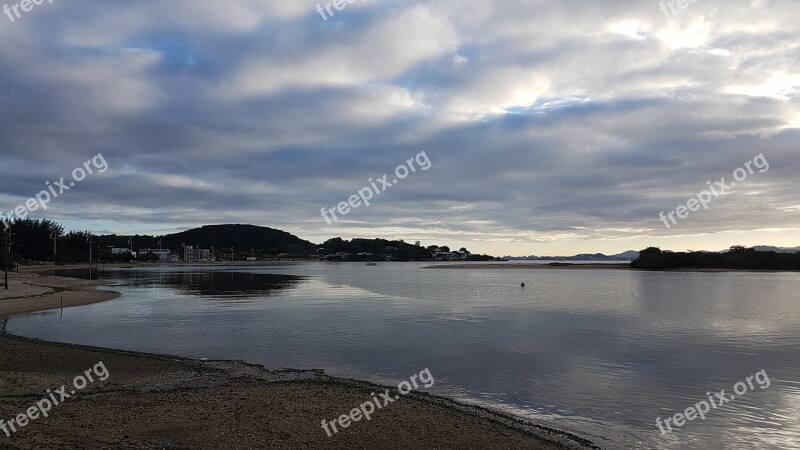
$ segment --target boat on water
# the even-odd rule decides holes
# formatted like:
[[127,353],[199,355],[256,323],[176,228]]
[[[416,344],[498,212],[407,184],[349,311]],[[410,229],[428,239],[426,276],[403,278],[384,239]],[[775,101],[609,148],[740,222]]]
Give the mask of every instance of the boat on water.
[[366,262],[366,266],[376,266],[379,264],[376,262],[368,262],[370,261]]

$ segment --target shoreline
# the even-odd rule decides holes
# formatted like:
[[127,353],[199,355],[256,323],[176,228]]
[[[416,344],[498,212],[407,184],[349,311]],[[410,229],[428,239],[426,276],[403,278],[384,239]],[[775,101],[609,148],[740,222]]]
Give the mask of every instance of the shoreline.
[[578,263],[574,264],[570,263],[549,263],[545,264],[525,263],[517,264],[450,264],[434,265],[423,267],[425,269],[529,269],[552,270],[574,269],[583,270],[598,270],[602,269],[623,270],[637,270],[631,268],[629,264],[619,263],[598,264]]
[[111,291],[93,289],[104,284],[97,281],[35,274],[31,272],[24,271],[18,274],[9,274],[9,290],[0,287],[0,319],[19,314],[32,313],[61,308],[80,306],[112,300],[119,298],[121,294]]
[[[320,426],[321,420],[339,417],[370,398],[371,393],[391,387],[325,375],[323,370],[293,370],[275,371],[241,361],[210,361],[43,341],[12,335],[2,331],[0,337],[0,405],[0,420],[11,419],[44,396],[44,391],[64,384],[99,361],[103,361],[111,375],[106,381],[81,391],[79,400],[58,405],[47,419],[34,421],[10,438],[0,432],[0,448],[63,447],[206,448],[212,447],[339,448],[452,448],[519,447],[543,449],[574,449],[597,448],[590,441],[560,430],[497,411],[422,392],[413,392],[374,416],[370,422],[360,422],[329,438]],[[10,278],[9,287],[28,296],[0,293],[0,319],[15,315],[59,308],[62,295],[65,308],[117,299],[120,293],[93,289],[104,283],[53,276],[41,276],[25,271]],[[121,409],[127,414],[125,423],[111,422]]]
[[[455,269],[459,270],[472,269],[485,270],[489,269],[564,270],[623,270],[641,272],[694,273],[796,273],[800,270],[782,269],[701,268],[648,269],[632,268],[629,263],[578,263],[562,262],[538,264],[537,263],[499,264],[482,263],[476,264],[457,263],[437,264],[422,266],[423,269]],[[237,261],[233,262],[164,263],[114,263],[102,264],[100,271],[106,268],[129,269],[164,267],[210,267],[214,268],[263,266],[263,267],[295,265],[324,262],[325,261],[265,261],[249,262]],[[22,266],[20,274],[25,273],[30,274],[63,270],[75,270],[88,269],[87,263],[73,265],[57,266],[50,265],[38,266]],[[411,261],[402,261],[398,263],[411,263]],[[422,264],[430,264],[430,262],[416,262]],[[349,262],[353,264],[363,264],[360,262]],[[0,290],[0,299],[2,299],[2,290]],[[101,283],[93,286],[103,285]]]
[[539,270],[621,270],[660,273],[658,272],[675,273],[781,273],[786,272],[795,273],[799,271],[795,270],[740,269],[716,268],[681,268],[673,269],[653,270],[634,268],[629,264],[621,263],[591,264],[593,263],[553,263],[543,264],[522,263],[518,264],[447,264],[427,266],[423,267],[425,269],[454,269],[458,270],[471,269],[478,269],[482,270],[491,269],[516,269]]

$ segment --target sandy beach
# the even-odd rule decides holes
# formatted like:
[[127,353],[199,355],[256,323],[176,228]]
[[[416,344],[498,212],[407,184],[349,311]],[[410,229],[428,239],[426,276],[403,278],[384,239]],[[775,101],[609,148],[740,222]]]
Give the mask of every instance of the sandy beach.
[[119,293],[108,291],[101,291],[93,288],[102,284],[96,281],[82,280],[81,279],[41,275],[31,272],[9,274],[9,289],[5,290],[0,287],[0,318],[12,315],[58,308],[84,305],[111,300],[119,297]]
[[[360,421],[330,438],[321,427],[321,421],[344,415],[385,387],[363,382],[327,377],[322,370],[277,372],[241,362],[203,361],[44,342],[0,334],[0,420],[9,421],[46,396],[45,392],[73,382],[73,378],[102,361],[110,375],[107,380],[90,384],[77,395],[54,408],[48,417],[35,420],[10,437],[0,432],[0,449],[35,448],[477,448],[517,448],[540,449],[592,448],[592,444],[563,432],[525,422],[512,417],[421,393],[412,393],[374,415],[371,421]],[[0,290],[0,320],[10,315],[59,308],[80,305],[110,300],[119,296],[113,292],[95,290],[97,282],[28,273],[10,275],[9,291]]]

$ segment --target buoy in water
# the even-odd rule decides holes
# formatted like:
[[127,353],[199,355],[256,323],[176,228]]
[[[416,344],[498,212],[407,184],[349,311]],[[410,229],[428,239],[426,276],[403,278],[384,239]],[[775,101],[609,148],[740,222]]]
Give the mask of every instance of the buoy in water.
[[525,287],[527,285],[524,283],[525,282],[521,283],[521,287]]

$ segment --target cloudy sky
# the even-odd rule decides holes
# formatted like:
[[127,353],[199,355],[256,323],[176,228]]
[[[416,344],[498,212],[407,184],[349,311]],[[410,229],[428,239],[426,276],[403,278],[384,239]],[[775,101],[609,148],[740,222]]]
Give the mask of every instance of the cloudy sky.
[[[103,153],[110,169],[91,176],[51,202],[45,215],[73,229],[90,229],[98,233],[166,233],[211,223],[250,223],[283,229],[317,243],[332,237],[384,237],[443,244],[503,255],[615,252],[655,245],[672,249],[721,249],[734,244],[800,246],[800,4],[795,0],[700,0],[665,14],[657,0],[504,0],[358,0],[324,20],[314,0],[56,0],[0,17],[0,209],[9,211],[99,153]],[[755,172],[725,195],[667,229],[659,218],[724,176],[729,184],[734,171],[762,152],[771,168]],[[320,208],[332,208],[386,173],[393,181],[395,168],[424,150],[432,167],[414,173],[331,225],[321,217]]]

